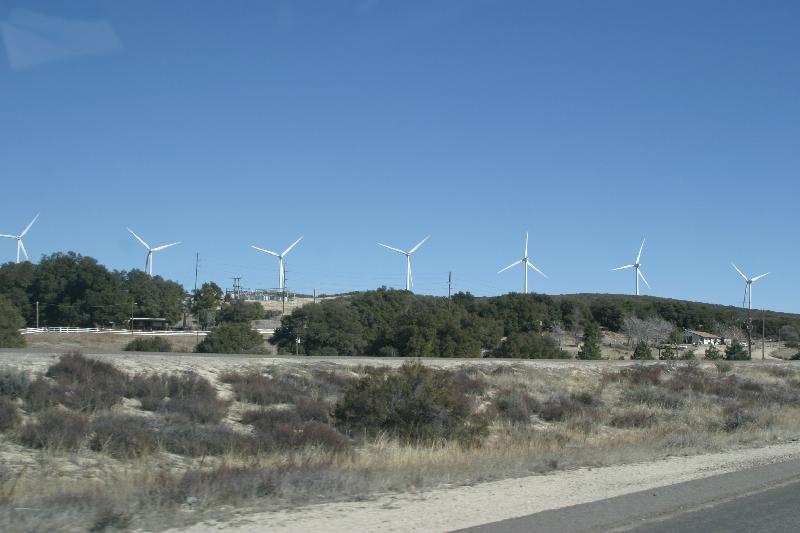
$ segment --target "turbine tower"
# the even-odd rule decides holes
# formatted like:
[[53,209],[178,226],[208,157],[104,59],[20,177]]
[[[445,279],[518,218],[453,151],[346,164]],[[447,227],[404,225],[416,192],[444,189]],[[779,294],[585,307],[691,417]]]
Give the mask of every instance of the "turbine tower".
[[[760,275],[753,278],[750,278],[746,275],[733,263],[731,263],[734,269],[739,273],[746,283],[745,290],[745,297],[747,301],[749,311],[752,310],[752,283],[770,274],[770,272],[765,273]],[[744,306],[744,300],[743,303]]]
[[20,251],[24,254],[25,260],[29,260],[29,257],[25,247],[22,239],[27,233],[39,217],[38,213],[31,222],[27,226],[19,235],[1,234],[0,233],[0,237],[16,239],[17,243],[16,252],[16,263],[18,264],[20,261]]
[[503,272],[519,264],[524,264],[524,294],[528,294],[528,268],[530,268],[537,272],[544,277],[548,277],[530,261],[528,255],[528,233],[526,232],[525,236],[524,253],[523,257],[499,271],[498,274]]
[[152,276],[153,264],[153,254],[158,251],[160,251],[175,245],[180,244],[180,242],[176,242],[155,247],[152,247],[139,236],[131,229],[127,228],[128,231],[148,250],[145,268],[145,270],[148,274]]
[[641,272],[641,265],[640,261],[645,240],[643,239],[638,253],[635,260],[634,264],[631,264],[612,269],[614,271],[632,268],[636,269],[635,270],[635,275],[636,295],[639,296],[640,292],[639,278],[650,288],[649,284]]
[[421,241],[408,251],[406,251],[380,243],[377,243],[378,245],[406,256],[406,279],[405,290],[410,291],[413,285],[413,280],[411,270],[411,255],[417,251],[421,245],[429,239],[431,235],[428,235]]
[[275,256],[279,259],[279,287],[285,298],[285,256],[304,238],[301,236],[285,250],[281,253],[279,253],[252,245],[250,246],[254,249],[267,254]]

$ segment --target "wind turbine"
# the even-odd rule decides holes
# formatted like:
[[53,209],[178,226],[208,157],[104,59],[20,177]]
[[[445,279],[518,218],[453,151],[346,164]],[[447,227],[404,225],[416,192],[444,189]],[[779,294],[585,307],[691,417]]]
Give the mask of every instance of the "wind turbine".
[[528,257],[528,234],[526,231],[525,238],[524,253],[523,257],[499,271],[498,274],[503,272],[519,264],[524,264],[524,294],[528,294],[528,267],[534,270],[547,279],[547,276],[530,261]]
[[405,290],[410,291],[413,285],[413,280],[411,270],[411,255],[417,251],[423,243],[424,243],[429,239],[431,235],[428,235],[421,241],[414,246],[410,250],[406,251],[380,243],[377,243],[378,245],[406,256],[406,281]]
[[176,242],[155,247],[152,247],[139,236],[131,229],[127,228],[128,231],[148,250],[145,268],[148,274],[152,276],[153,258],[154,253],[178,244],[181,242]]
[[765,273],[760,275],[753,278],[750,278],[746,275],[733,263],[731,263],[733,267],[741,276],[745,280],[746,284],[745,291],[745,297],[747,300],[748,306],[748,310],[752,310],[752,283],[770,274],[770,272]]
[[635,260],[634,264],[627,265],[612,269],[614,271],[632,268],[635,268],[636,294],[638,297],[640,294],[639,278],[650,288],[649,284],[643,275],[640,270],[641,265],[640,261],[645,240],[643,239],[638,253]]
[[266,249],[251,245],[252,248],[261,252],[277,257],[279,260],[279,286],[281,293],[285,295],[285,256],[304,238],[301,236],[286,249],[281,253],[277,253]]
[[19,235],[1,234],[0,233],[0,237],[16,239],[17,243],[16,258],[17,265],[20,261],[20,250],[24,255],[26,260],[29,260],[29,257],[24,245],[22,238],[24,237],[38,218],[40,214],[37,214],[31,222],[27,226]]

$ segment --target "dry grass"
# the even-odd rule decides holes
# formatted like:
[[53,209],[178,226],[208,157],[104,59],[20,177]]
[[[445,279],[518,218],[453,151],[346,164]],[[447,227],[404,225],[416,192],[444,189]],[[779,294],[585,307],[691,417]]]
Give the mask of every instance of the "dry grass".
[[[457,438],[405,439],[393,431],[364,426],[359,434],[344,435],[334,406],[367,375],[372,388],[398,374],[397,370],[361,368],[346,371],[326,364],[255,367],[222,372],[212,381],[191,373],[127,375],[124,399],[80,412],[66,410],[64,401],[51,390],[80,377],[93,383],[118,383],[113,370],[82,361],[69,361],[69,381],[56,370],[48,378],[7,373],[13,386],[0,387],[5,404],[14,406],[19,418],[0,439],[0,531],[130,528],[159,529],[221,515],[220,506],[278,508],[316,501],[361,498],[388,491],[404,491],[444,484],[465,484],[586,465],[596,466],[651,459],[669,454],[689,454],[778,441],[796,436],[800,427],[800,374],[791,364],[735,364],[722,368],[694,363],[662,363],[621,367],[594,365],[539,369],[522,364],[474,365],[448,371],[436,377],[448,385],[458,416],[480,419],[489,430],[478,441],[464,446]],[[188,412],[168,405],[179,401],[213,407]],[[403,401],[415,409],[433,396],[427,393],[418,398],[412,395]],[[435,423],[444,423],[449,411],[439,409]],[[221,391],[236,398],[230,408]]]

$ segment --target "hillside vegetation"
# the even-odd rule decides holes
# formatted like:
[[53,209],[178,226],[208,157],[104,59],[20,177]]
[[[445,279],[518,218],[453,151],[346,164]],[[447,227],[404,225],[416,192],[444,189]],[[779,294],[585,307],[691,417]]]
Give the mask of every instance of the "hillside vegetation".
[[[301,339],[299,351],[308,355],[366,355],[412,357],[452,357],[559,358],[565,355],[559,347],[558,339],[571,332],[574,337],[596,325],[613,332],[623,331],[626,317],[644,319],[659,318],[667,322],[675,335],[681,328],[742,331],[746,316],[742,310],[734,307],[650,297],[591,294],[555,296],[515,293],[494,297],[476,297],[467,293],[455,294],[452,299],[415,295],[406,291],[380,289],[305,306],[284,317],[271,342],[286,352],[295,353],[297,338]],[[785,313],[767,312],[764,317],[767,337],[796,336],[800,326],[800,316]]]

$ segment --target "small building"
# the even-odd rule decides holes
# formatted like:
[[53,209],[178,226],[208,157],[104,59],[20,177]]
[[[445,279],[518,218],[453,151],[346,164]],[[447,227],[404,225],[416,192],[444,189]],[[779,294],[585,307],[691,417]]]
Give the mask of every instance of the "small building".
[[684,332],[684,336],[686,344],[701,345],[716,345],[723,344],[722,338],[707,332],[686,329]]
[[169,324],[167,320],[163,318],[136,317],[129,319],[129,329],[132,331],[164,331],[169,328]]

